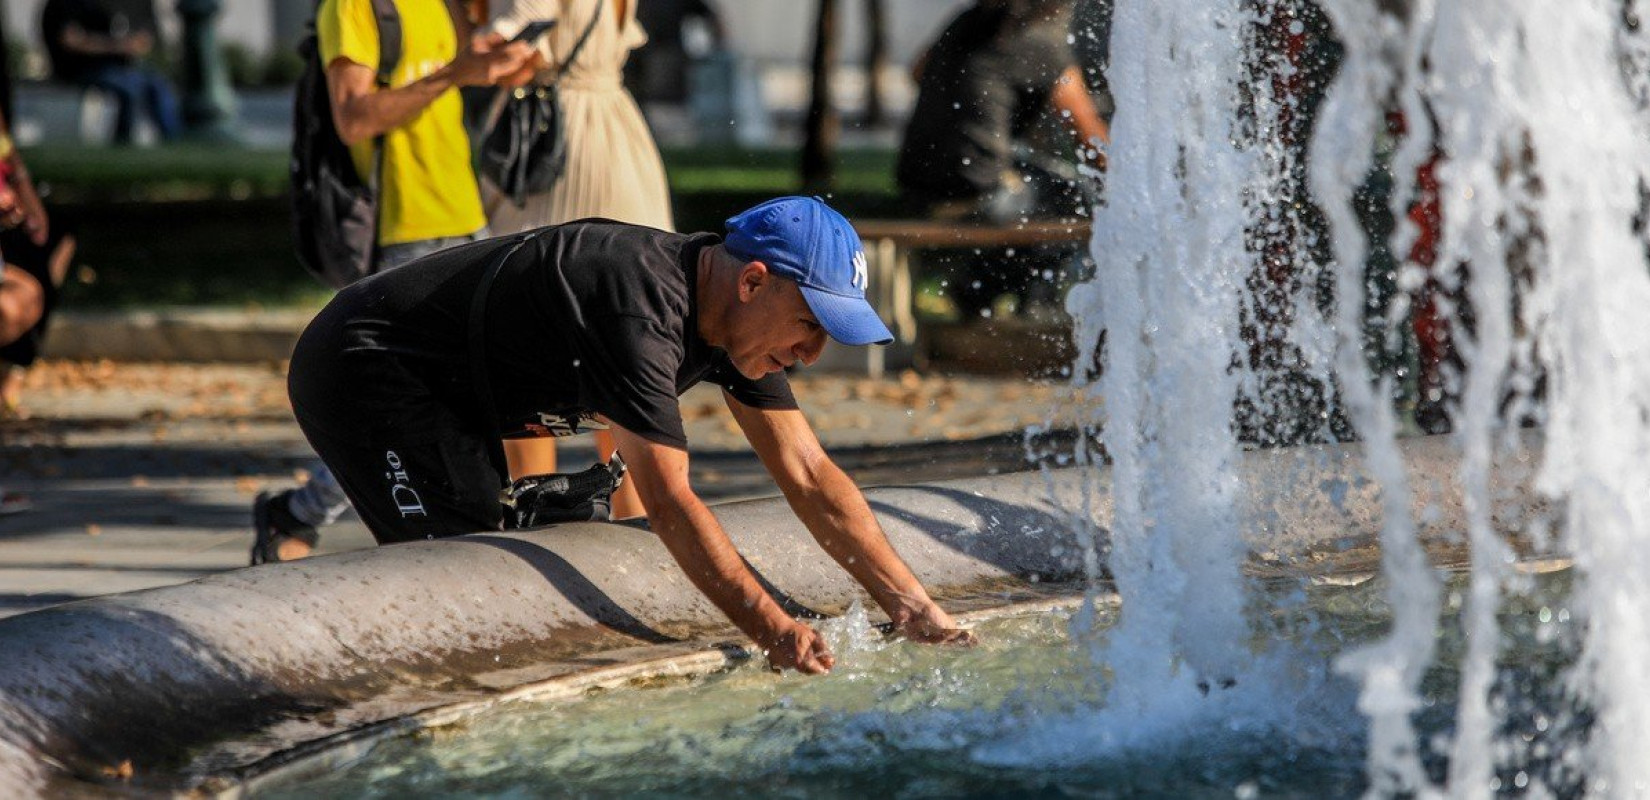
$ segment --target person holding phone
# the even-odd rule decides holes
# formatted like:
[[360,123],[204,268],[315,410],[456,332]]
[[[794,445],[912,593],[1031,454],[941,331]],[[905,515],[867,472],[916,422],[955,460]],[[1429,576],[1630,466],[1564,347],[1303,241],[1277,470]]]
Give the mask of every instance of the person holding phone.
[[[560,179],[548,192],[530,196],[520,208],[483,178],[482,191],[492,233],[499,236],[575,220],[598,217],[669,231],[675,229],[661,154],[635,101],[623,84],[623,69],[630,52],[648,41],[636,18],[636,0],[493,0],[489,31],[511,38],[535,22],[554,21],[556,25],[536,43],[546,66],[534,79],[546,83],[560,75],[559,90],[565,119],[566,165]],[[506,443],[512,476],[556,472],[555,450],[551,438],[519,438]],[[614,496],[613,513],[616,518],[643,516],[646,512],[629,483]],[[615,444],[604,431],[596,437],[602,460],[609,460]],[[589,34],[570,62],[568,58],[588,28]]]

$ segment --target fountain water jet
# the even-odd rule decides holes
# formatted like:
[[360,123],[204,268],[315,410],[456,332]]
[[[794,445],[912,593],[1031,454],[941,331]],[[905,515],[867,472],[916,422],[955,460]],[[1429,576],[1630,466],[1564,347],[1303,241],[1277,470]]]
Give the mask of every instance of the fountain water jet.
[[[1172,644],[1201,682],[1230,682],[1240,669],[1243,593],[1238,570],[1242,549],[1233,466],[1237,448],[1228,419],[1237,379],[1228,370],[1240,291],[1249,260],[1243,256],[1244,219],[1224,212],[1221,204],[1250,181],[1251,160],[1234,146],[1236,118],[1236,86],[1216,70],[1242,56],[1236,31],[1244,13],[1236,1],[1118,4],[1114,18],[1111,80],[1120,100],[1142,113],[1124,113],[1116,119],[1109,205],[1096,217],[1094,247],[1103,256],[1096,280],[1067,299],[1086,350],[1077,363],[1092,363],[1102,327],[1109,331],[1105,371],[1094,391],[1105,398],[1106,445],[1113,459],[1110,569],[1130,603],[1111,639],[1120,694],[1142,702],[1169,682],[1162,631],[1172,631]],[[1162,66],[1179,80],[1159,80]],[[1207,320],[1208,325],[1183,325],[1185,319]]]
[[[1650,635],[1650,594],[1640,584],[1650,565],[1650,332],[1634,320],[1650,302],[1643,213],[1650,160],[1646,145],[1646,44],[1634,21],[1641,4],[1328,0],[1323,5],[1345,50],[1334,87],[1321,108],[1310,150],[1312,192],[1329,219],[1337,312],[1328,319],[1299,302],[1290,336],[1309,365],[1335,341],[1335,384],[1364,446],[1366,465],[1382,486],[1382,557],[1394,623],[1384,639],[1341,658],[1340,667],[1363,683],[1359,706],[1369,718],[1368,777],[1372,794],[1485,795],[1499,787],[1500,774],[1554,743],[1509,741],[1500,665],[1504,636],[1496,618],[1513,578],[1509,542],[1496,526],[1490,464],[1518,448],[1521,422],[1544,421],[1545,454],[1537,485],[1563,509],[1556,521],[1582,578],[1573,597],[1585,625],[1584,651],[1570,674],[1577,734],[1562,742],[1593,794],[1637,793],[1650,788],[1650,695],[1637,685]],[[1234,515],[1223,491],[1235,450],[1229,424],[1240,341],[1231,302],[1254,250],[1242,233],[1263,178],[1250,161],[1266,147],[1259,139],[1247,153],[1227,127],[1237,116],[1238,84],[1254,62],[1238,49],[1243,10],[1232,5],[1118,3],[1114,22],[1111,83],[1118,97],[1108,206],[1097,214],[1094,242],[1099,275],[1072,293],[1083,366],[1099,360],[1105,370],[1091,390],[1104,401],[1106,444],[1115,463],[1112,571],[1124,602],[1123,622],[1108,654],[1123,686],[1126,671],[1166,670],[1179,657],[1202,673],[1214,662],[1207,648],[1186,645],[1189,625],[1217,632],[1242,603]],[[1396,338],[1410,308],[1402,295],[1376,315],[1367,263],[1374,244],[1405,254],[1418,232],[1403,225],[1391,242],[1370,242],[1353,195],[1369,174],[1388,108],[1402,112],[1408,128],[1392,161],[1394,217],[1403,220],[1417,171],[1435,143],[1442,149],[1443,227],[1432,265],[1405,263],[1396,274],[1400,290],[1433,280],[1466,304],[1449,322],[1466,366],[1449,377],[1466,538],[1472,553],[1453,743],[1421,742],[1412,718],[1423,706],[1420,679],[1436,660],[1441,589],[1418,534],[1431,493],[1404,470],[1398,409],[1402,377],[1373,367],[1368,341]],[[1550,521],[1534,515],[1523,521],[1523,538],[1541,540]],[[1151,628],[1178,632],[1173,647],[1154,641]],[[1448,773],[1428,771],[1428,758],[1446,756]],[[1213,648],[1229,655],[1232,640],[1215,635]]]

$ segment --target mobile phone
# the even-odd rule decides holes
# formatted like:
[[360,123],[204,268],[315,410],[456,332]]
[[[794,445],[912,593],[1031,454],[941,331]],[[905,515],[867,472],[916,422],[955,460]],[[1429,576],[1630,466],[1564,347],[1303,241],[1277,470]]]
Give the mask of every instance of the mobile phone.
[[554,19],[530,21],[511,39],[511,43],[522,42],[532,43],[556,26],[558,20]]

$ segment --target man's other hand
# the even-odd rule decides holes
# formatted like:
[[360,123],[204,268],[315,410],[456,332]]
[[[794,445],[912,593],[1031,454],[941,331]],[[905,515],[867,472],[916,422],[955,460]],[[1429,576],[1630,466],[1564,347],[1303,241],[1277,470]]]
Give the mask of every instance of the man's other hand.
[[898,633],[913,641],[934,644],[951,644],[965,646],[977,644],[977,638],[971,631],[961,628],[940,608],[936,604],[930,603],[919,611],[895,620],[895,628]]
[[502,35],[494,32],[473,37],[466,48],[462,49],[452,63],[453,79],[457,84],[467,86],[501,86],[514,87],[523,85],[532,78],[540,61],[537,51],[526,43],[506,41]]
[[766,646],[765,654],[772,669],[777,672],[789,668],[805,674],[826,674],[834,667],[834,658],[821,635],[808,625],[791,620],[786,628],[777,632],[775,636]]

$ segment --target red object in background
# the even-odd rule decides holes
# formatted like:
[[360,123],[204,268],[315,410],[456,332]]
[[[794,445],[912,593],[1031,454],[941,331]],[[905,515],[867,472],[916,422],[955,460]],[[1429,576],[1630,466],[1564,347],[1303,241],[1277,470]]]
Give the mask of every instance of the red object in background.
[[[1446,392],[1442,366],[1453,357],[1452,327],[1441,308],[1440,300],[1445,290],[1439,279],[1438,251],[1442,222],[1441,196],[1437,173],[1444,156],[1435,144],[1426,161],[1416,170],[1415,198],[1406,215],[1418,232],[1407,256],[1409,261],[1425,269],[1426,278],[1411,297],[1411,326],[1417,344],[1419,405],[1418,420],[1425,429],[1436,432],[1448,426],[1443,405]],[[1388,116],[1389,131],[1400,136],[1408,131],[1402,112],[1395,112]]]
[[1437,249],[1441,228],[1441,203],[1436,171],[1443,155],[1435,150],[1429,158],[1417,171],[1416,182],[1417,200],[1410,208],[1407,217],[1419,230],[1409,254],[1409,260],[1428,269],[1427,279],[1417,291],[1414,300],[1413,327],[1418,342],[1422,373],[1435,372],[1447,355],[1450,334],[1448,321],[1442,315],[1438,301],[1441,289],[1437,276]]

